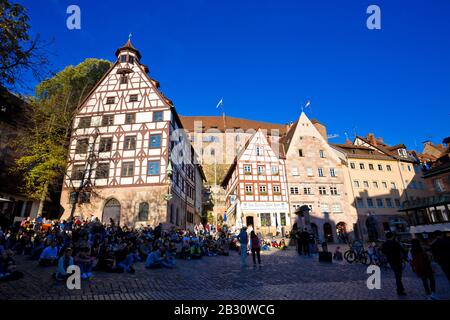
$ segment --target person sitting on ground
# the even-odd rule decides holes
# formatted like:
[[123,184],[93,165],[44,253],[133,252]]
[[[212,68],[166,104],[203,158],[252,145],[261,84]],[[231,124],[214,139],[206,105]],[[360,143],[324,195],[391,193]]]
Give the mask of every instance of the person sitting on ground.
[[343,261],[343,256],[339,246],[337,246],[333,255],[333,259],[337,261]]
[[94,262],[92,257],[90,255],[90,250],[88,247],[84,247],[80,249],[75,258],[76,265],[77,264],[80,268],[81,274],[81,278],[83,279],[87,279],[92,277],[92,271]]
[[180,253],[180,258],[182,259],[189,260],[190,258],[190,245],[188,240],[184,240],[182,246]]
[[4,251],[2,256],[0,256],[0,281],[4,281],[17,280],[23,278],[23,273],[19,271],[17,271],[17,266],[13,256],[14,255],[12,250],[9,249]]
[[193,244],[190,249],[190,255],[191,259],[201,259],[202,257],[202,251],[199,243],[197,242]]
[[287,247],[285,243],[285,240],[283,239],[282,238],[278,244],[278,249],[285,250],[287,249]]
[[279,247],[279,245],[277,241],[276,242],[275,238],[272,238],[271,245],[272,247],[277,248]]
[[72,249],[70,248],[66,248],[64,252],[64,255],[59,258],[57,271],[55,275],[56,280],[65,280],[71,275],[67,273],[67,271],[68,267],[74,265],[74,260],[72,256]]
[[376,245],[373,241],[368,247],[367,252],[369,260],[369,264],[375,264],[377,262],[376,249]]
[[39,259],[39,265],[42,266],[54,266],[57,264],[58,254],[58,249],[56,246],[56,241],[52,241],[50,245],[51,246],[46,247],[42,252]]
[[161,250],[161,256],[162,260],[161,263],[163,267],[171,269],[175,266],[175,260],[172,254],[164,247]]
[[134,273],[135,271],[133,265],[134,261],[133,254],[129,252],[129,250],[128,246],[126,246],[116,251],[115,255],[116,261],[116,268],[122,271],[123,272]]
[[157,249],[151,252],[148,256],[145,262],[145,267],[148,268],[158,268],[162,267],[162,263],[163,259],[161,256],[161,248],[157,248]]
[[148,239],[144,239],[142,244],[140,245],[139,250],[140,257],[142,261],[145,261],[150,253],[151,253],[151,246]]

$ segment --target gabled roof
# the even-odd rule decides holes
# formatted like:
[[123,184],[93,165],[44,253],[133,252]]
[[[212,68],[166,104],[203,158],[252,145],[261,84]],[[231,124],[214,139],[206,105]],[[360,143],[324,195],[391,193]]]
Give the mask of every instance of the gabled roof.
[[241,130],[245,131],[250,130],[256,130],[259,128],[266,131],[268,135],[271,135],[271,130],[278,130],[281,137],[286,133],[287,126],[282,124],[278,124],[266,122],[251,120],[227,116],[181,116],[180,114],[180,118],[183,123],[184,128],[192,132],[194,131],[194,121],[202,121],[203,132],[209,129],[214,129],[223,132],[227,129]]
[[391,157],[380,152],[374,151],[372,148],[358,145],[350,144],[329,144],[334,148],[344,153],[349,158],[355,158],[385,160],[392,160]]
[[390,146],[385,143],[379,138],[380,139],[375,139],[373,138],[371,139],[360,136],[357,136],[355,140],[358,139],[362,141],[390,157],[394,158],[398,160],[411,162],[415,162],[415,158],[414,160],[410,155],[408,158],[402,157],[398,154],[397,150],[400,149],[406,149],[406,146],[403,144],[399,144],[392,146]]

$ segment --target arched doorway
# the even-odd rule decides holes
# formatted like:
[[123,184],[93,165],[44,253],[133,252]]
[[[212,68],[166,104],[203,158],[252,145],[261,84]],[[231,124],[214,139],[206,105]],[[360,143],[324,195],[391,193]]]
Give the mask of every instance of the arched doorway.
[[367,220],[366,221],[366,225],[368,233],[368,240],[372,242],[375,241],[377,241],[379,237],[378,228],[378,223],[377,219],[373,216],[369,216]]
[[319,238],[319,234],[317,225],[315,223],[311,223],[311,230],[312,234],[316,237],[314,238],[317,239]]
[[334,242],[332,228],[330,224],[328,223],[324,223],[323,228],[325,241],[328,242]]
[[119,201],[113,198],[109,200],[108,200],[105,205],[103,211],[102,218],[102,222],[108,224],[110,223],[111,219],[115,222],[116,225],[119,225],[120,221],[120,214],[121,206]]
[[346,223],[344,222],[339,222],[336,226],[336,231],[339,243],[347,243],[348,241],[348,237]]

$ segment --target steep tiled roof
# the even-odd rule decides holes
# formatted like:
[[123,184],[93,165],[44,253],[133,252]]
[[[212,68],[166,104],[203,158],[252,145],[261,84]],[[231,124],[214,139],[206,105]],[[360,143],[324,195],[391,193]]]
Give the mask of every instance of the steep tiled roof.
[[286,135],[287,126],[282,124],[278,124],[245,119],[232,117],[228,116],[223,117],[221,116],[183,116],[179,115],[185,129],[191,132],[195,131],[194,130],[194,121],[202,121],[203,132],[209,129],[215,129],[224,132],[225,125],[227,130],[233,129],[236,130],[241,130],[245,131],[250,130],[256,130],[260,128],[267,131],[267,134],[270,135],[272,130],[278,130],[280,136]]
[[371,148],[368,147],[351,144],[329,144],[333,147],[339,151],[343,152],[344,153],[350,158],[376,159],[379,160],[392,160],[392,158],[382,153],[375,151]]

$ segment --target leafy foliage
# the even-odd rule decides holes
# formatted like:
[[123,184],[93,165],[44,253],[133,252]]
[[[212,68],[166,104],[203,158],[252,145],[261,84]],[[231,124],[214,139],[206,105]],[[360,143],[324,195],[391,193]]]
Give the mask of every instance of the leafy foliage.
[[36,95],[29,100],[32,107],[32,125],[17,141],[16,148],[21,148],[23,154],[16,162],[17,166],[16,170],[20,171],[24,175],[25,183],[24,193],[33,198],[40,199],[47,192],[48,186],[61,181],[63,176],[66,171],[67,159],[73,116],[77,108],[102,77],[112,64],[108,61],[95,59],[88,59],[76,66],[69,66],[51,78],[40,83],[36,88]]
[[0,85],[7,87],[11,87],[21,80],[21,74],[24,72],[30,72],[37,78],[46,73],[48,63],[48,59],[44,50],[45,45],[40,42],[39,34],[32,40],[29,34],[30,27],[29,22],[29,18],[26,13],[26,9],[21,4],[12,4],[7,0],[0,0]]

